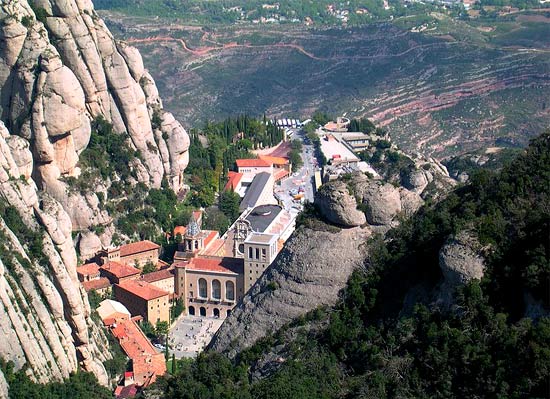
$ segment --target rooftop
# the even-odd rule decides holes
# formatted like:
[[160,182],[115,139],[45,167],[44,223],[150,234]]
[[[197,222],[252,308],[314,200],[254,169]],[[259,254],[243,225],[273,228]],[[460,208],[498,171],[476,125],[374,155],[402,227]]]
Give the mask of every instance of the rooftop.
[[246,238],[245,243],[262,244],[270,244],[277,240],[277,236],[273,234],[259,233],[252,233]]
[[111,286],[110,280],[104,277],[101,277],[101,278],[93,280],[87,281],[81,283],[86,292],[88,292],[94,290],[98,290],[107,288]]
[[174,277],[172,270],[167,269],[164,269],[145,274],[141,277],[141,280],[150,283],[171,278],[173,279]]
[[118,278],[122,278],[135,275],[142,273],[140,270],[132,266],[126,264],[113,261],[110,261],[100,267],[100,270],[103,270],[117,277]]
[[149,374],[150,376],[144,384],[145,385],[152,383],[157,375],[163,375],[166,371],[165,359],[163,353],[158,353],[141,330],[132,319],[127,321],[121,321],[111,330],[118,340],[123,350],[132,360],[133,372],[137,380],[137,375]]
[[160,248],[160,246],[148,240],[143,240],[145,241],[141,241],[120,246],[120,256],[122,257],[129,256],[140,253]]
[[131,315],[125,306],[121,303],[117,301],[107,299],[102,301],[97,309],[97,311],[101,319],[104,321],[109,318],[112,318],[119,315],[125,315],[125,318],[130,319]]
[[358,162],[359,158],[351,151],[344,145],[336,140],[333,135],[327,135],[320,140],[321,146],[321,150],[329,162]]
[[173,233],[174,237],[178,235],[178,234],[182,236],[182,238],[185,234],[187,229],[186,226],[176,226],[173,231]]
[[279,169],[274,173],[274,177],[275,181],[281,180],[281,179],[290,174],[287,170],[283,169]]
[[[261,195],[264,191],[270,180],[272,176],[270,173],[265,172],[261,172],[256,175],[253,180],[244,197],[241,202],[240,209],[243,210],[256,205]],[[269,190],[273,191],[273,187],[268,187]]]
[[136,296],[148,301],[154,299],[168,295],[169,293],[156,287],[156,286],[144,281],[128,280],[117,284],[117,287],[131,293]]
[[282,210],[281,206],[277,205],[261,205],[254,208],[245,218],[250,224],[253,231],[258,232],[265,232],[270,225],[275,220]]
[[237,159],[236,161],[237,167],[268,167],[272,166],[272,164],[264,160],[260,159]]
[[231,190],[236,191],[238,186],[244,174],[231,171],[228,174],[228,181],[226,184],[224,189],[227,191],[227,190]]
[[188,270],[193,270],[209,272],[232,274],[238,274],[243,272],[244,264],[244,260],[235,258],[225,257],[209,257],[207,258],[193,258],[188,262],[183,262],[176,264],[176,267],[184,267]]
[[81,275],[86,276],[94,275],[98,273],[99,273],[99,268],[100,266],[96,263],[88,263],[83,265],[76,268],[77,273]]
[[259,158],[260,159],[267,162],[267,163],[277,165],[288,165],[289,163],[289,159],[283,157],[279,157],[267,155],[260,155]]

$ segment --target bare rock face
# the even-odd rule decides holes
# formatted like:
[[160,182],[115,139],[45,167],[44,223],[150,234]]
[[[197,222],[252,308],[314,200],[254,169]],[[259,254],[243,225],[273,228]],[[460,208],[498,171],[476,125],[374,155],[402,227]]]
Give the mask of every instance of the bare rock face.
[[[113,124],[116,132],[127,135],[131,146],[141,154],[141,158],[133,160],[140,180],[150,187],[159,188],[164,177],[177,193],[183,186],[183,172],[188,163],[189,139],[186,132],[170,113],[164,111],[154,82],[144,67],[140,54],[135,48],[115,41],[103,22],[94,11],[90,0],[34,0],[32,9],[26,0],[3,2],[0,8],[0,116],[12,133],[27,139],[32,145],[34,177],[38,186],[59,201],[70,214],[74,204],[92,203],[84,192],[79,198],[71,198],[66,192],[68,188],[62,181],[67,177],[79,178],[79,155],[85,150],[90,138],[90,121],[100,116]],[[85,229],[94,224],[107,222],[100,210],[92,206],[79,221],[73,218],[75,231]],[[33,9],[47,16],[39,22],[36,18]],[[163,121],[159,126],[152,126],[151,118]]]
[[366,210],[366,217],[369,224],[374,225],[390,225],[393,220],[401,210],[401,198],[399,190],[390,184],[385,184],[378,181],[372,181],[370,184],[362,189],[362,200]]
[[[27,363],[33,379],[41,383],[66,378],[79,367],[96,375],[101,383],[107,384],[108,380],[102,361],[111,356],[104,344],[105,336],[91,338],[90,332],[94,325],[91,319],[86,294],[79,285],[76,273],[77,257],[72,241],[72,229],[71,220],[61,204],[48,194],[38,191],[34,181],[26,175],[28,160],[32,158],[25,140],[21,138],[14,140],[2,123],[0,127],[0,201],[10,209],[9,225],[0,215],[0,329],[4,338],[0,343],[0,358],[13,361],[17,370]],[[24,237],[17,237],[12,229],[21,230],[22,226],[36,235],[42,244],[40,252]]]
[[436,305],[444,309],[451,309],[455,304],[455,295],[457,287],[466,284],[475,279],[480,280],[484,274],[484,260],[481,255],[481,246],[476,237],[470,232],[462,231],[454,237],[450,237],[440,250],[439,255],[439,265],[443,275],[443,281],[435,291],[434,296]]
[[88,231],[82,232],[78,242],[78,246],[80,255],[82,259],[88,259],[94,256],[98,251],[102,249],[103,245],[100,239],[97,235],[92,232]]
[[439,264],[444,276],[445,282],[453,286],[465,284],[474,279],[481,279],[484,274],[484,261],[482,256],[480,256],[480,245],[476,238],[466,232],[461,232],[456,237],[452,237],[444,244],[439,253]]
[[415,168],[410,170],[403,179],[403,185],[408,189],[418,194],[420,194],[433,179],[433,175],[429,171]]
[[420,195],[415,192],[406,189],[402,187],[399,190],[402,211],[405,216],[412,216],[424,203],[424,201]]
[[291,237],[275,261],[251,289],[226,320],[211,342],[210,347],[215,350],[225,352],[232,357],[242,350],[254,344],[256,340],[278,330],[282,325],[322,305],[332,305],[336,303],[339,291],[344,287],[352,271],[356,268],[362,266],[365,256],[363,244],[370,234],[370,230],[358,228],[344,229],[337,233],[299,228]]
[[363,225],[366,221],[365,214],[361,211],[357,209],[357,203],[355,199],[349,192],[347,185],[341,181],[334,181],[323,185],[317,193],[315,199],[315,204],[327,220],[335,224],[346,227],[351,227]]

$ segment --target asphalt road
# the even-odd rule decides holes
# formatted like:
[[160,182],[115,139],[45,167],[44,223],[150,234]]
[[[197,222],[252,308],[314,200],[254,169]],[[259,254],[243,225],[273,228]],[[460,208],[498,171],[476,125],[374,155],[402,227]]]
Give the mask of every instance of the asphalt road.
[[303,208],[302,204],[293,200],[293,196],[290,192],[293,190],[299,191],[302,187],[304,194],[304,201],[314,202],[314,173],[316,169],[316,161],[314,155],[314,149],[312,144],[306,145],[303,140],[305,133],[300,130],[295,130],[291,140],[301,140],[303,145],[302,154],[303,165],[298,172],[295,173],[290,177],[281,182],[280,186],[276,186],[275,191],[278,198],[282,200],[284,206],[290,213],[295,214],[299,213]]

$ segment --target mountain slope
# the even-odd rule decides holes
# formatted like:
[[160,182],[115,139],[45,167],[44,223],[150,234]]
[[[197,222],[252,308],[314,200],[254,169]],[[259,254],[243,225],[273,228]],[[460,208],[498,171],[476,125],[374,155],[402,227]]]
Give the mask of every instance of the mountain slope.
[[[365,270],[358,270],[351,276],[338,304],[332,309],[319,309],[287,324],[237,355],[232,363],[224,354],[208,352],[192,363],[184,363],[176,377],[163,380],[148,395],[153,398],[161,392],[165,398],[186,397],[271,398],[483,397],[542,397],[546,396],[550,361],[550,305],[547,294],[550,287],[550,249],[547,242],[550,222],[550,134],[546,133],[534,140],[524,154],[496,175],[484,170],[472,175],[470,184],[459,188],[437,204],[427,204],[411,218],[388,232],[385,239],[380,236],[369,242]],[[270,282],[260,279],[255,295],[259,297]]]
[[[22,369],[36,382],[60,381],[79,369],[91,372],[106,386],[108,377],[102,362],[110,358],[105,336],[91,319],[87,296],[79,284],[76,273],[77,253],[84,260],[98,249],[110,245],[116,230],[116,209],[105,206],[116,197],[126,197],[138,184],[142,192],[158,187],[179,192],[183,186],[183,172],[188,162],[189,139],[186,132],[170,113],[164,111],[154,81],[144,68],[140,54],[135,48],[116,42],[103,22],[97,15],[90,0],[7,0],[0,4],[0,232],[0,328],[5,338],[0,345],[2,365],[11,360],[16,371]],[[7,397],[5,378],[0,377],[0,397]],[[109,142],[110,146],[98,146],[101,140]]]

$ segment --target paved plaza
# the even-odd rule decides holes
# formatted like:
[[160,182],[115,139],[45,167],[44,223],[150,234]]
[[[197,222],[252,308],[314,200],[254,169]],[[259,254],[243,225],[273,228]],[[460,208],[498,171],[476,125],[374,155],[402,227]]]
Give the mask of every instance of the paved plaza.
[[173,352],[176,358],[189,358],[194,357],[206,347],[215,333],[223,323],[223,319],[211,317],[181,316],[175,323],[170,330],[169,335],[170,356]]

